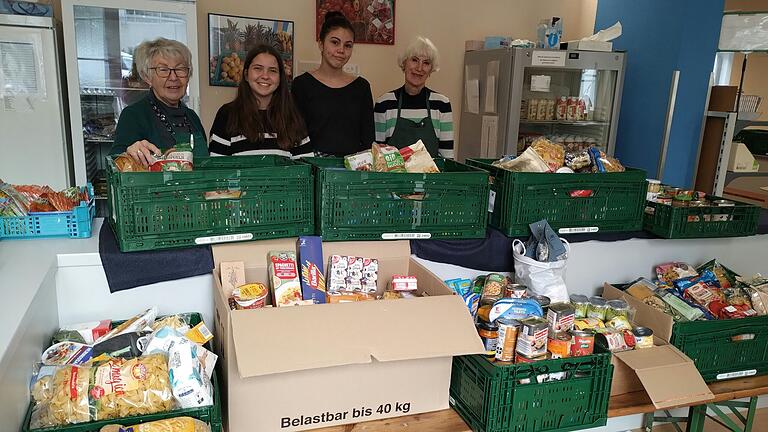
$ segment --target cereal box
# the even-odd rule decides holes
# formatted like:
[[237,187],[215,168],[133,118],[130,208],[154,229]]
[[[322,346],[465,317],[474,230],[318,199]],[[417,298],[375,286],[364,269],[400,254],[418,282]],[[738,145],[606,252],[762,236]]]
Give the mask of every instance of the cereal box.
[[297,249],[299,254],[301,273],[301,286],[303,299],[307,300],[311,300],[315,303],[326,303],[326,282],[323,267],[322,239],[318,236],[300,236],[297,241]]
[[302,301],[302,297],[296,258],[295,253],[288,251],[278,252],[274,251],[269,253],[268,257],[270,284],[273,300],[275,306],[290,306],[295,305]]

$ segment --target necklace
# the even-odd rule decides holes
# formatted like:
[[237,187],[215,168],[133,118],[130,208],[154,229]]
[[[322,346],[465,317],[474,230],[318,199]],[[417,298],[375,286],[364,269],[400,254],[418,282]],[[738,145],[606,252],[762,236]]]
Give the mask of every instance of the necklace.
[[193,129],[186,116],[186,115],[182,117],[182,121],[178,123],[170,121],[165,113],[163,113],[157,105],[154,100],[151,100],[151,106],[153,111],[157,117],[171,135],[175,137],[176,133],[176,129],[185,128],[191,136],[193,133]]

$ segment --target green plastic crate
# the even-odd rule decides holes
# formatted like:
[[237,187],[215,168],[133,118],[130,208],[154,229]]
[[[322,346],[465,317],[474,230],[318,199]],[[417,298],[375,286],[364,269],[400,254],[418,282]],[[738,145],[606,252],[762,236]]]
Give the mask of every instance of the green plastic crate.
[[[122,173],[117,170],[111,157],[107,158],[108,193],[110,220],[122,252],[185,247],[219,242],[290,237],[314,233],[313,182],[311,166],[277,156],[260,156],[245,156],[196,158],[193,172]],[[238,199],[206,199],[205,193],[222,190],[239,190],[242,194]]]
[[768,374],[768,315],[748,318],[689,322],[679,322],[674,324],[670,343],[679,349],[693,360],[703,379],[707,382],[746,376]]
[[[206,407],[179,409],[167,412],[125,417],[117,419],[102,420],[57,427],[30,429],[29,427],[33,405],[29,406],[20,432],[99,432],[103,426],[114,424],[129,426],[158,420],[185,416],[195,418],[210,424],[212,432],[223,432],[223,427],[220,390],[216,372],[212,376],[212,382],[214,394],[214,405]],[[199,313],[192,313],[190,323],[193,327],[203,320]],[[209,341],[205,346],[207,350],[213,350]],[[113,325],[118,325],[122,322],[116,321]]]
[[[734,201],[734,207],[679,207],[647,201],[645,209],[643,223],[643,228],[647,231],[662,237],[672,239],[750,236],[756,234],[759,223],[761,207]],[[717,200],[722,198],[714,196],[707,196],[707,200]]]
[[[475,432],[523,432],[568,431],[602,426],[606,424],[613,368],[610,353],[603,352],[587,356],[548,360],[527,364],[496,365],[480,355],[454,357],[450,390],[450,402],[453,407]],[[560,372],[565,373],[565,379],[539,383],[536,377],[543,374]],[[521,384],[519,380],[528,380],[529,383]]]
[[[641,230],[647,187],[645,171],[630,168],[620,173],[588,173],[566,174],[514,172],[492,166],[493,159],[468,159],[466,164],[487,170],[491,176],[491,190],[495,197],[492,201],[490,224],[510,237],[530,235],[529,224],[544,219],[561,234],[590,232],[625,232]],[[591,191],[588,196],[578,196],[578,191]]]
[[482,238],[486,237],[488,190],[488,175],[483,171],[451,160],[439,159],[434,160],[441,172],[430,174],[364,172],[345,170],[342,158],[308,158],[307,161],[315,166],[317,208],[316,212],[317,228],[324,241],[418,238],[444,239],[451,238]]

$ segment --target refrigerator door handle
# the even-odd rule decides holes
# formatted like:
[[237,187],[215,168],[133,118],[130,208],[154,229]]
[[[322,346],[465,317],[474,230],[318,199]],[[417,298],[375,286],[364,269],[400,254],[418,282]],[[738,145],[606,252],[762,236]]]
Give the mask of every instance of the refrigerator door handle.
[[671,130],[676,103],[676,99],[680,74],[680,70],[674,70],[672,76],[672,81],[670,89],[669,99],[666,114],[664,132],[662,140],[657,169],[656,179],[663,181],[662,178],[665,166],[668,147]]

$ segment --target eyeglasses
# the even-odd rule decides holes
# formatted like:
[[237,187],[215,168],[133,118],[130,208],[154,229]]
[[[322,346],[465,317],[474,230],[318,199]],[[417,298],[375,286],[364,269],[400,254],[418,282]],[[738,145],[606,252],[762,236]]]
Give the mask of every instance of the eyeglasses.
[[163,78],[168,78],[173,71],[178,78],[188,78],[191,71],[190,67],[171,68],[165,67],[153,67],[149,70],[154,70],[158,77]]

